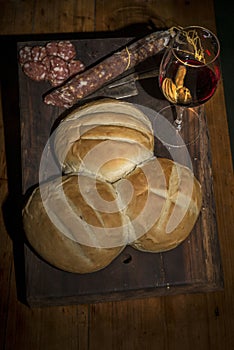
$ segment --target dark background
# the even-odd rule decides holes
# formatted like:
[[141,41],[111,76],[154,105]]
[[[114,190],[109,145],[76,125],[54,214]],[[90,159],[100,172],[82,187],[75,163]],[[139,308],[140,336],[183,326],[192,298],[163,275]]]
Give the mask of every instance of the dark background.
[[217,34],[219,38],[221,46],[221,63],[225,93],[226,105],[230,137],[232,153],[232,158],[234,161],[234,8],[232,2],[227,0],[214,0],[215,10],[216,16]]

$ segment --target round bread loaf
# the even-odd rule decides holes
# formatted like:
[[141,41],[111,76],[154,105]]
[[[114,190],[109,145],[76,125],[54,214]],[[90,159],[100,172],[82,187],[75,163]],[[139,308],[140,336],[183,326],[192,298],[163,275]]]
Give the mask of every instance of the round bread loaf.
[[[90,273],[101,269],[108,265],[123,249],[125,245],[117,246],[117,239],[124,240],[123,221],[122,214],[118,211],[117,207],[112,208],[112,212],[106,213],[95,209],[95,200],[99,197],[95,195],[95,187],[102,199],[108,203],[115,203],[116,195],[112,186],[107,183],[97,181],[87,176],[80,175],[81,180],[80,184],[76,175],[68,175],[40,185],[40,187],[36,188],[29,199],[23,211],[23,220],[24,228],[28,241],[40,256],[53,265],[59,268],[70,272],[83,273]],[[114,247],[110,248],[101,248],[103,240],[110,238],[114,241],[108,245]],[[112,233],[112,228],[118,228],[118,234],[116,238]],[[85,186],[86,197],[81,190],[81,186]]]
[[[201,185],[195,177],[190,169],[168,159],[159,158],[155,158],[138,167],[125,178],[133,184],[134,190],[133,197],[126,209],[125,213],[131,222],[136,221],[135,228],[137,239],[130,244],[138,250],[152,252],[161,252],[169,250],[177,246],[188,237],[198,217],[201,208],[202,200],[202,196]],[[135,219],[143,212],[148,200],[150,204],[145,214],[139,221]],[[139,232],[145,233],[139,236]]]
[[191,170],[168,159],[153,158],[136,167],[132,172],[112,184],[83,174],[64,176],[40,185],[32,194],[23,211],[23,222],[27,238],[36,251],[46,260],[56,267],[72,272],[85,273],[93,272],[103,268],[111,263],[114,258],[118,256],[127,244],[139,250],[149,252],[162,252],[174,248],[188,237],[199,215],[202,200],[201,187]]
[[113,182],[129,172],[137,165],[153,156],[154,142],[154,137],[151,122],[140,110],[129,103],[110,100],[104,100],[88,104],[72,112],[63,120],[55,131],[54,144],[55,153],[62,168],[64,173],[77,172],[89,172],[101,179]]
[[23,211],[23,220],[25,232],[28,240],[41,257],[53,265],[68,272],[88,273],[100,270],[110,264],[127,245],[146,252],[162,252],[176,247],[188,237],[198,217],[201,208],[202,198],[201,186],[190,169],[168,159],[153,157],[154,137],[150,120],[138,109],[129,103],[110,100],[102,100],[77,109],[69,114],[60,124],[54,133],[54,146],[55,154],[63,170],[67,175],[59,176],[55,179],[41,184],[34,190]]

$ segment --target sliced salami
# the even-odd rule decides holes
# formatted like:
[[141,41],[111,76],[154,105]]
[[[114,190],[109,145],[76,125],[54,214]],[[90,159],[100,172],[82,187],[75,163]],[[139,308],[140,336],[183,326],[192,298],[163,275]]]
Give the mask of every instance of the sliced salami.
[[66,61],[70,61],[71,60],[76,56],[76,52],[75,47],[70,41],[61,41],[59,42],[58,43],[58,51],[57,55]]
[[31,52],[31,56],[33,61],[37,62],[38,61],[42,61],[45,56],[47,55],[46,48],[42,46],[34,46],[33,48],[32,46]]
[[80,61],[74,59],[76,55],[76,50],[74,45],[69,41],[52,41],[43,46],[36,45],[32,47],[28,46],[23,47],[19,52],[19,62],[25,74],[33,80],[38,81],[46,80],[50,82],[52,86],[56,86],[60,85],[71,76],[80,72],[84,70],[84,64]]
[[48,43],[47,43],[45,47],[46,49],[47,55],[50,56],[57,56],[58,52],[58,43],[53,41]]
[[45,65],[41,62],[27,61],[29,62],[24,63],[23,68],[24,73],[30,78],[33,80],[38,81],[42,81],[46,79],[47,75],[47,69]]
[[47,78],[48,79],[52,86],[57,86],[63,83],[69,76],[69,72],[68,63],[61,58],[56,56],[46,56],[42,61],[47,68],[47,73],[48,71]]
[[56,56],[51,56],[53,55],[49,56],[47,55],[43,58],[42,62],[46,67],[48,72],[48,74],[51,68],[51,60]]
[[19,55],[19,62],[21,66],[25,63],[32,60],[32,55],[31,50],[32,52],[32,47],[28,46],[24,46],[21,50],[20,48]]

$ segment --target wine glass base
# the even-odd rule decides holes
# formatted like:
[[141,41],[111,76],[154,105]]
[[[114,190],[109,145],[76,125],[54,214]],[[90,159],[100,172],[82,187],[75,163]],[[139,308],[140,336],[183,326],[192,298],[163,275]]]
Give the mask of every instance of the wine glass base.
[[202,126],[202,122],[198,112],[196,108],[187,108],[187,107],[183,109],[183,119],[181,123],[176,123],[176,117],[180,107],[174,106],[167,106],[160,110],[157,114],[155,122],[156,137],[165,145],[176,147],[184,147],[191,144],[196,142],[200,135]]

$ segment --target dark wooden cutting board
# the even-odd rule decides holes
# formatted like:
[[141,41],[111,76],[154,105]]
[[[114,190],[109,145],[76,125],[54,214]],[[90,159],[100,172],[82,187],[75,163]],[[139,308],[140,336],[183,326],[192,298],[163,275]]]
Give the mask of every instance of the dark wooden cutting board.
[[[142,253],[128,246],[108,267],[95,273],[81,275],[62,271],[52,266],[43,260],[25,243],[25,260],[26,294],[27,301],[30,306],[61,305],[76,303],[98,302],[112,300],[122,300],[128,298],[159,296],[179,293],[206,292],[223,289],[223,280],[219,250],[218,235],[215,214],[215,203],[214,198],[209,137],[204,113],[202,108],[201,113],[204,123],[202,133],[197,142],[189,147],[189,151],[193,164],[193,169],[202,186],[203,196],[203,203],[201,213],[193,230],[187,239],[175,249],[162,253]],[[44,104],[42,97],[50,88],[49,84],[44,82],[34,82],[24,75],[19,66],[19,85],[21,124],[22,154],[22,186],[24,195],[38,183],[39,166],[42,152],[53,128],[63,112],[61,109]],[[88,66],[121,47],[131,40],[127,38],[105,38],[103,39],[91,39],[71,40],[76,45],[78,57]],[[162,98],[155,78],[137,83],[140,95],[125,99],[129,102],[140,104],[158,111],[166,103]],[[160,143],[156,143],[155,156],[171,157],[167,150]],[[144,63],[139,69],[143,69],[150,66],[157,65],[159,60],[159,56],[151,59]],[[18,49],[25,45],[43,45],[47,42],[37,42],[18,43]]]

